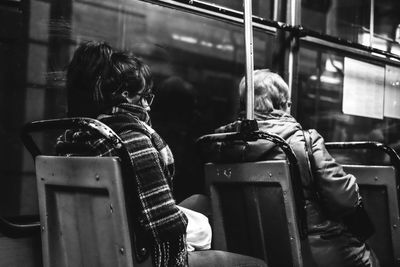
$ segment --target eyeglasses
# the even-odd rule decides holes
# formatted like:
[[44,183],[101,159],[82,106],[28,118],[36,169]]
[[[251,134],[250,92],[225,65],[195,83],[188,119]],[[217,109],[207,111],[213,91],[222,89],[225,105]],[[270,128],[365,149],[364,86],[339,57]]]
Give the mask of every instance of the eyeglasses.
[[146,93],[138,93],[137,95],[141,96],[139,100],[143,100],[142,99],[146,100],[146,101],[150,107],[150,105],[151,105],[153,101],[155,96],[154,94],[149,92],[144,92]]

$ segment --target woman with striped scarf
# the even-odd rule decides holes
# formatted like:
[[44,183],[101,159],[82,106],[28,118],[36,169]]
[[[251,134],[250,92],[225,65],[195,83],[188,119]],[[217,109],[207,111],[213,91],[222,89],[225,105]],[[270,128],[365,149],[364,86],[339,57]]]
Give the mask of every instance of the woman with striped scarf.
[[[139,205],[138,217],[140,223],[150,237],[152,259],[154,266],[188,266],[187,237],[188,218],[183,211],[193,215],[192,211],[177,206],[172,195],[172,181],[174,173],[174,160],[170,149],[160,136],[152,129],[150,118],[148,114],[154,95],[151,91],[153,84],[149,67],[131,53],[114,50],[108,44],[96,42],[87,42],[78,47],[68,68],[66,82],[68,102],[68,115],[72,117],[90,117],[100,120],[116,132],[124,142],[131,156],[131,163],[135,172],[135,191]],[[189,262],[191,266],[261,266],[267,266],[261,260],[226,252],[208,250],[197,253],[189,254]],[[100,156],[113,156],[117,155],[113,147],[105,140],[85,132],[75,131],[68,131],[59,139],[59,143],[83,143],[89,146],[94,154]],[[206,244],[202,244],[201,248],[209,249],[211,230],[206,227],[200,231],[210,232]]]

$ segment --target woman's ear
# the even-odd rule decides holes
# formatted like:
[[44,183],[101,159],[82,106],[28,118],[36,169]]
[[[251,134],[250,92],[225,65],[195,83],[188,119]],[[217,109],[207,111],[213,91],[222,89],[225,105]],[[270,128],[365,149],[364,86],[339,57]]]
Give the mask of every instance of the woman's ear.
[[133,95],[133,96],[126,90],[122,92],[121,95],[124,99],[130,103],[136,103],[137,101],[137,99],[135,97],[137,96]]
[[129,96],[129,95],[128,91],[123,91],[122,94],[123,97],[128,98]]

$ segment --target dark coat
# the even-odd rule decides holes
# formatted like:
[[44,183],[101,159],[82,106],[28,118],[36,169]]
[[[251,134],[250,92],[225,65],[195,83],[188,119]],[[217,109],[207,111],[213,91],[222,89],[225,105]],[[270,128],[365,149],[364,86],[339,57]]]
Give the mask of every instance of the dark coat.
[[[305,139],[301,125],[290,115],[278,110],[276,110],[266,115],[256,114],[259,130],[275,134],[281,137],[288,143],[295,153],[299,163],[303,188],[305,194],[306,200],[313,202],[319,202],[328,216],[335,219],[351,212],[359,203],[361,199],[355,177],[344,172],[342,166],[335,161],[328,152],[325,147],[323,137],[316,131],[311,129],[311,140],[313,158],[315,170],[313,170],[314,178],[310,177],[306,156]],[[273,146],[270,142],[259,140],[252,145],[254,151],[249,153],[253,154],[254,160],[277,159],[283,159],[285,154]],[[235,122],[221,127],[215,132],[231,132],[237,130],[239,122]]]
[[[301,181],[306,201],[306,206],[310,247],[312,254],[312,262],[307,262],[307,266],[324,266],[328,267],[339,266],[379,266],[376,257],[360,240],[347,231],[346,227],[342,222],[342,217],[353,212],[360,203],[361,199],[355,177],[344,172],[342,166],[335,161],[325,147],[324,138],[315,130],[310,130],[312,153],[313,169],[311,174],[307,157],[305,137],[301,125],[290,115],[278,110],[265,115],[256,112],[255,117],[258,123],[259,130],[279,135],[288,143],[295,153],[300,167]],[[231,149],[223,145],[218,148],[219,155],[213,155],[213,160],[217,160],[252,161],[272,159],[285,159],[284,153],[271,142],[263,140],[243,144],[235,143],[242,148],[234,150],[241,151],[241,155],[235,156]],[[238,132],[240,120],[217,129],[216,133],[231,132]]]

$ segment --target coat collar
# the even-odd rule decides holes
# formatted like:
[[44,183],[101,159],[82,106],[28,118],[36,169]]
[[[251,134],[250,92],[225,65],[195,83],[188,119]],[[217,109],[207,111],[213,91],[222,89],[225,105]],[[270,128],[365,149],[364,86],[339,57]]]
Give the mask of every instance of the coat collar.
[[151,122],[150,117],[146,109],[140,106],[129,103],[120,103],[107,111],[103,114],[99,115],[97,119],[101,120],[102,119],[120,113],[127,113],[137,118],[141,121],[146,123],[147,125],[151,126]]

